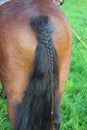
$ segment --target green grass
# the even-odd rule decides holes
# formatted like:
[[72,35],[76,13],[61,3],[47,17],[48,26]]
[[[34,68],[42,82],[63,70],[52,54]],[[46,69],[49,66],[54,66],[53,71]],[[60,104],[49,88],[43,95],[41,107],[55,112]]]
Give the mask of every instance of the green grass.
[[[61,130],[87,130],[87,49],[84,48],[79,42],[73,34],[73,53],[72,58],[70,71],[68,79],[66,83],[64,94],[64,98],[63,103],[61,109]],[[81,38],[86,44],[87,45],[87,6],[87,0],[65,0],[65,2],[63,6],[61,7],[65,14],[71,26],[78,34]],[[11,130],[12,128],[7,116],[6,105],[6,101],[1,99],[0,100],[0,130]]]
[[[11,130],[11,125],[9,121],[7,111],[6,100],[0,99],[0,130]],[[0,85],[0,90],[1,88],[1,83]]]
[[[79,42],[73,34],[73,52],[71,64],[70,70],[69,77],[66,84],[65,88],[64,97],[63,103],[61,111],[62,117],[61,115],[62,119],[61,130],[87,130],[87,49],[84,48]],[[87,35],[86,37],[87,29],[87,0],[80,0],[74,1],[76,0],[69,0],[71,1],[66,0],[64,5],[62,6],[62,10],[64,10],[65,15],[66,15],[71,26],[77,33],[86,44],[87,46]]]

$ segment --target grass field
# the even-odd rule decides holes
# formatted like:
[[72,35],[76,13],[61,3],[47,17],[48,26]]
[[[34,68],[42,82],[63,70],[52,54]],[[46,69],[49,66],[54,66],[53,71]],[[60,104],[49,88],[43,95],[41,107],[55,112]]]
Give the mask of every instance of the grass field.
[[[86,49],[82,46],[74,35],[73,36],[73,53],[72,58],[70,71],[68,79],[66,83],[65,89],[64,96],[63,104],[61,110],[61,130],[87,130],[87,49]],[[67,17],[69,22],[71,26],[78,34],[81,38],[86,44],[87,46],[87,0],[65,0],[65,2],[63,6],[61,7]],[[6,108],[6,100],[4,100],[0,99],[0,130],[11,130],[11,125],[8,120]]]

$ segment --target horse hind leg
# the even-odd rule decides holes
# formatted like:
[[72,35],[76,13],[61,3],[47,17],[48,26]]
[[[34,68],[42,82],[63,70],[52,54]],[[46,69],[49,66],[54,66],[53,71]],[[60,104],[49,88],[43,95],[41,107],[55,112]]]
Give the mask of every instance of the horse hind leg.
[[61,123],[60,114],[60,109],[62,102],[62,101],[64,90],[65,83],[67,79],[70,65],[71,53],[71,48],[68,48],[70,49],[66,52],[68,53],[66,57],[64,58],[67,60],[63,60],[61,66],[59,63],[59,84],[58,91],[57,95],[59,95],[55,97],[57,98],[56,101],[55,115],[54,126],[54,130],[59,130],[60,128],[60,121]]
[[6,98],[6,95],[4,89],[2,88],[0,93],[0,97],[4,99]]

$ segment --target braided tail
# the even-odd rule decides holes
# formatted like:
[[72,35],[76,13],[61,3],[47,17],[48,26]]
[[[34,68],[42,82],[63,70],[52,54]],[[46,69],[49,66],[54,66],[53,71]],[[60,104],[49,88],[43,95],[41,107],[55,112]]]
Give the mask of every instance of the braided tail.
[[57,88],[58,90],[58,72],[57,67],[58,69],[57,61],[58,63],[56,51],[53,44],[52,34],[53,30],[52,24],[49,18],[49,17],[41,15],[31,19],[30,24],[31,28],[36,32],[38,41],[38,44],[36,49],[34,62],[29,82],[26,93],[25,94],[22,103],[18,108],[16,117],[16,121],[14,130],[49,130],[51,129],[51,125],[53,121],[53,118],[55,115]]

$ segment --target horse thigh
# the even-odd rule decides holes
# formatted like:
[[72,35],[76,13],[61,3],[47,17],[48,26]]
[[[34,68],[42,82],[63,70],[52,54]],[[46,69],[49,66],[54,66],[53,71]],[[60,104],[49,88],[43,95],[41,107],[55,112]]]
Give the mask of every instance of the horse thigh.
[[15,124],[15,122],[16,110],[18,106],[22,101],[24,94],[24,93],[26,89],[26,85],[21,85],[21,84],[17,86],[17,85],[10,84],[12,87],[11,88],[7,86],[5,88],[7,99],[7,104],[8,114],[9,118],[13,125]]

